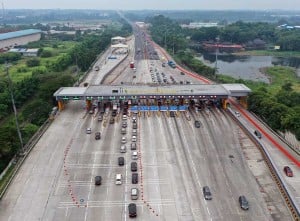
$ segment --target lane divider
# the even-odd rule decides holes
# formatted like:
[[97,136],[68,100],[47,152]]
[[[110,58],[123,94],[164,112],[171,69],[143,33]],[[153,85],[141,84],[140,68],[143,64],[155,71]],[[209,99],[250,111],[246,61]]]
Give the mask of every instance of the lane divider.
[[68,193],[73,202],[77,207],[78,208],[85,208],[88,206],[87,203],[82,203],[75,194],[74,188],[72,185],[70,178],[70,173],[67,166],[67,160],[68,154],[74,141],[74,139],[72,138],[69,143],[66,147],[64,152],[63,165],[63,172],[65,177],[67,181],[67,183]]
[[139,165],[140,171],[140,186],[141,198],[143,202],[152,213],[153,214],[158,217],[159,215],[152,207],[149,202],[145,199],[144,194],[144,189],[143,180],[144,182],[143,175],[143,167],[142,162],[141,145],[141,124],[139,121],[138,132],[139,130],[138,143],[138,158],[140,166]]

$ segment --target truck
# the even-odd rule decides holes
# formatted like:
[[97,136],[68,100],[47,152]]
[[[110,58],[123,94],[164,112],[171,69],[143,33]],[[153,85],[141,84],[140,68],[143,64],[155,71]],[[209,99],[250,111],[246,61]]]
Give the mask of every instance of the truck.
[[130,62],[130,68],[134,68],[134,62]]
[[170,60],[169,59],[168,64],[169,66],[173,68],[176,68],[176,65],[174,61]]

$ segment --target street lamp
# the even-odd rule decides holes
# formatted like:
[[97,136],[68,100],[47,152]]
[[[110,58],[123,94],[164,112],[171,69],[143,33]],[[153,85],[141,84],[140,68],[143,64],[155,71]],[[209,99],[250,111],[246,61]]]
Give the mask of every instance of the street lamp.
[[216,58],[215,65],[215,78],[216,78],[218,66],[217,68],[218,63],[217,65],[218,61],[218,57],[219,47],[219,42],[220,38],[218,37],[216,37],[216,43],[215,58]]
[[15,104],[15,102],[13,94],[13,87],[11,78],[10,77],[9,72],[8,70],[9,66],[6,62],[6,72],[8,79],[8,86],[10,94],[13,107],[14,112],[15,120],[18,136],[20,141],[21,149],[21,154],[25,154],[25,152],[23,142],[22,136],[19,126],[17,115],[17,110]]

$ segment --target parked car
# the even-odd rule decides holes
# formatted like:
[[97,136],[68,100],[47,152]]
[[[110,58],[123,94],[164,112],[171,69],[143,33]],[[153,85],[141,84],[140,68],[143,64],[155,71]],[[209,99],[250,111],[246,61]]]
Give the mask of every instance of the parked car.
[[121,142],[123,144],[125,144],[127,142],[126,137],[122,137]]
[[101,133],[100,132],[96,132],[95,135],[95,139],[97,140],[101,139]]
[[286,176],[291,177],[293,177],[293,172],[289,166],[284,166],[284,171],[286,175]]
[[96,176],[95,179],[95,185],[101,185],[102,183],[102,177],[100,176]]
[[240,207],[244,210],[248,210],[249,208],[249,203],[245,196],[244,195],[240,195],[242,196],[239,196],[239,201]]

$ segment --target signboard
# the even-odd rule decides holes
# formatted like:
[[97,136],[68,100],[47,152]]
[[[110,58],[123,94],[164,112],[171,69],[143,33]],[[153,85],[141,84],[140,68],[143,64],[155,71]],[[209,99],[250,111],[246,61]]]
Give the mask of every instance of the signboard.
[[133,106],[129,108],[131,109],[130,110],[134,112],[137,112],[138,110],[138,106]]
[[159,111],[159,107],[157,106],[150,106],[150,111]]
[[184,106],[179,106],[179,111],[186,111],[187,110],[187,106],[183,105]]
[[177,111],[178,107],[176,106],[169,106],[169,110],[172,111]]
[[160,111],[167,111],[168,110],[168,106],[160,106]]
[[144,112],[149,110],[149,107],[147,106],[140,106],[139,109],[140,111]]

